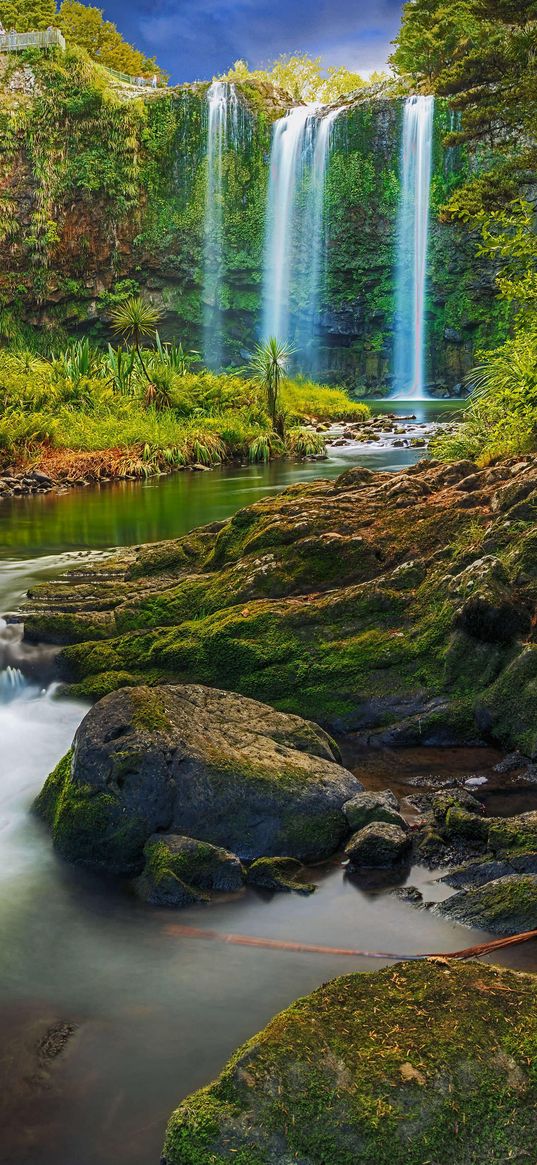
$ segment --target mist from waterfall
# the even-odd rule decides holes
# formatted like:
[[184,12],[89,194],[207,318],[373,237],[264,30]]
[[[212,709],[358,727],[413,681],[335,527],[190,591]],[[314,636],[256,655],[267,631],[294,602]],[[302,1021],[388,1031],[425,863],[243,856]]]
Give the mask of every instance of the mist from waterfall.
[[340,109],[323,113],[318,105],[296,107],[285,117],[275,123],[272,142],[270,176],[267,205],[263,292],[262,338],[266,340],[273,336],[296,347],[296,360],[305,372],[314,373],[318,364],[317,340],[321,290],[325,272],[325,190],[333,126]]
[[236,147],[240,136],[240,109],[235,86],[226,82],[214,81],[209,88],[207,95],[207,170],[204,225],[204,262],[202,300],[203,306],[203,354],[206,365],[216,370],[222,365],[222,328],[220,295],[224,265],[224,161],[226,149]]
[[399,210],[397,248],[395,346],[394,357],[394,396],[404,399],[425,397],[425,321],[430,190],[432,157],[434,98],[430,96],[412,96],[405,100],[403,112],[403,127],[401,161],[401,190]]

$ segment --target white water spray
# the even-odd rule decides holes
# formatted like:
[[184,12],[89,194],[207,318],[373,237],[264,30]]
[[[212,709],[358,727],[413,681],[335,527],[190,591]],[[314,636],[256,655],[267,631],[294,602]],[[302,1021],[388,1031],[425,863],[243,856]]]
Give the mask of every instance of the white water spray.
[[202,297],[203,307],[203,347],[205,362],[210,368],[219,369],[222,362],[222,337],[220,296],[224,264],[224,162],[225,152],[230,145],[236,146],[239,136],[239,103],[234,85],[224,82],[214,81],[208,90],[207,157],[207,172],[204,229],[204,264]]
[[425,397],[425,319],[430,192],[434,107],[434,98],[429,96],[414,96],[407,99],[404,104],[401,173],[402,184],[398,228],[397,292],[394,368],[394,395],[403,399]]

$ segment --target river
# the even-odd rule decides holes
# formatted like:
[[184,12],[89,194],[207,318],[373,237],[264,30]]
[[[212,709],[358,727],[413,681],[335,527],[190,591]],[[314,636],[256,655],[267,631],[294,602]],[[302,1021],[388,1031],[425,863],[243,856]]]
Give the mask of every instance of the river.
[[[54,688],[6,687],[0,710],[2,781],[0,791],[0,904],[3,1047],[0,1056],[4,1077],[0,1108],[4,1129],[0,1162],[13,1165],[158,1165],[166,1121],[172,1109],[188,1092],[214,1078],[232,1051],[283,1006],[338,973],[377,969],[381,961],[213,944],[174,933],[174,923],[328,946],[415,953],[459,948],[480,941],[482,933],[454,927],[404,902],[379,881],[351,882],[336,861],[317,872],[318,890],[309,898],[248,892],[178,913],[154,910],[133,899],[125,890],[63,865],[53,854],[48,836],[27,811],[49,771],[66,750],[86,708],[80,702],[54,699]],[[343,449],[323,463],[280,463],[207,473],[182,473],[163,479],[44,495],[1,504],[0,611],[14,608],[31,582],[56,573],[73,557],[111,547],[175,536],[195,526],[219,519],[291,482],[335,475],[354,463],[393,470],[414,461],[423,451]],[[428,756],[425,768],[490,769],[496,757],[488,754]],[[427,901],[443,894],[430,871],[415,868],[406,880],[421,888]],[[405,791],[405,773],[397,774],[395,758],[386,758],[387,771],[371,770],[371,785],[393,777]],[[510,965],[537,966],[535,952],[522,948],[508,953]],[[66,1038],[65,1051],[55,1060],[53,1040]],[[360,769],[367,784],[367,760]]]

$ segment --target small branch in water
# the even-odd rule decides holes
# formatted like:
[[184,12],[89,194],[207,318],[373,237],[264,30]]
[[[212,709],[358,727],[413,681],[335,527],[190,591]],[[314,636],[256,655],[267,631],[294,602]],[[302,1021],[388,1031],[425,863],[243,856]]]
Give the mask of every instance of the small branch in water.
[[165,933],[173,937],[195,938],[242,946],[291,952],[393,960],[398,961],[414,961],[432,959],[466,959],[478,957],[491,953],[496,950],[537,939],[537,930],[533,930],[453,952],[439,952],[420,954],[405,954],[389,952],[378,952],[288,941],[237,934],[230,934],[178,924],[166,924]]

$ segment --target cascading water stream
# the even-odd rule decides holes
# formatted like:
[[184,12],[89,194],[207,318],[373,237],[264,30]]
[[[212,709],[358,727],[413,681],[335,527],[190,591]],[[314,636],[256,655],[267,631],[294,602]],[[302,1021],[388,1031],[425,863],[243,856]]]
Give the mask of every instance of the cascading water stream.
[[394,370],[394,397],[405,398],[425,398],[425,322],[429,212],[433,130],[434,98],[430,96],[412,96],[404,102],[401,166],[401,196],[399,209]]
[[337,108],[316,119],[315,142],[311,167],[310,189],[304,216],[305,250],[308,258],[305,273],[305,306],[300,315],[297,328],[296,342],[307,371],[312,375],[319,372],[318,331],[322,289],[325,283],[327,252],[325,198],[327,173],[335,123],[343,109]]
[[297,212],[297,196],[303,174],[307,150],[311,148],[311,134],[317,106],[309,105],[295,108],[285,117],[276,122],[273,131],[267,211],[263,289],[263,311],[262,336],[265,341],[274,336],[282,343],[291,340],[291,293],[294,255],[300,222]]
[[220,297],[224,260],[224,164],[225,152],[230,146],[237,147],[240,127],[239,103],[234,85],[224,82],[214,81],[209,88],[207,96],[208,105],[207,126],[207,171],[204,228],[204,263],[202,299],[203,305],[203,351],[205,362],[210,368],[219,369],[222,363],[222,327]]
[[273,335],[281,342],[291,342],[297,349],[297,362],[306,372],[315,372],[318,364],[317,337],[321,290],[325,268],[326,246],[325,197],[326,179],[335,120],[341,112],[340,108],[324,113],[315,104],[297,107],[275,124],[272,143],[270,179],[267,208],[265,258],[263,284],[263,311],[262,336],[265,341]]

